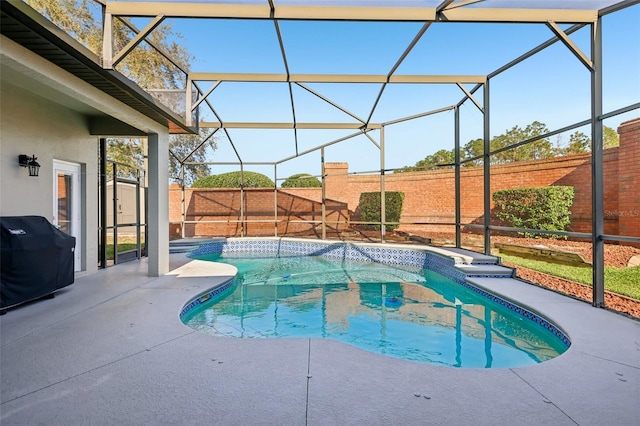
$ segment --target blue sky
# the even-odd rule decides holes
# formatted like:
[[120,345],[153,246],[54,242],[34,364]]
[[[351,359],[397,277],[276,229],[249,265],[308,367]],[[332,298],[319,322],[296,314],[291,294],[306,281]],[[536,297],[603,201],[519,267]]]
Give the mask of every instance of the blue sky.
[[[491,134],[497,135],[516,125],[523,127],[535,120],[545,123],[551,131],[590,117],[589,72],[563,44],[559,42],[491,80]],[[291,73],[387,74],[423,25],[419,23],[370,23],[280,21],[280,27]],[[465,24],[432,24],[395,74],[487,74],[553,36],[544,24]],[[196,58],[191,70],[205,72],[252,72],[281,73],[285,71],[273,23],[265,21],[171,19],[173,29],[185,36],[181,41]],[[603,17],[604,85],[604,112],[640,101],[640,5]],[[223,83],[208,97],[224,121],[291,121],[289,90],[286,84]],[[453,149],[453,115],[451,111],[387,127],[385,133],[387,169],[409,165],[440,149]],[[456,85],[388,85],[371,122],[383,122],[455,104],[464,96]],[[244,161],[276,161],[295,154],[293,130],[230,130],[230,134]],[[368,117],[381,85],[308,84],[311,88],[364,119]],[[366,171],[379,169],[379,151],[365,136],[326,148],[325,161],[349,162],[351,171]],[[354,121],[346,115],[299,87],[293,86],[298,121]],[[461,144],[482,136],[482,115],[470,101],[461,108],[462,125]],[[318,152],[278,165],[278,178],[301,172],[320,174],[320,156]],[[297,147],[302,151],[354,132],[299,130]],[[210,157],[213,162],[235,161],[236,157],[223,133],[219,131],[218,148]],[[572,34],[571,39],[589,55],[589,27]],[[606,121],[605,125],[615,128],[622,122],[640,115],[638,110]],[[244,170],[253,170],[273,176],[273,167],[246,166]],[[211,173],[218,174],[238,167],[216,166]],[[481,103],[483,94],[480,89],[475,95]],[[378,142],[380,133],[374,131],[371,136]],[[589,128],[578,129],[588,134]],[[561,138],[568,141],[568,133]]]

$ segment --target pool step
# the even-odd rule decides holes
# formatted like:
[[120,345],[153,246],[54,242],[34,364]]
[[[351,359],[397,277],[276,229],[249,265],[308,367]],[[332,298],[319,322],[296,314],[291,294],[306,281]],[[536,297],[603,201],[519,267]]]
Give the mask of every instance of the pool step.
[[451,252],[461,257],[465,260],[465,263],[478,264],[485,264],[494,265],[500,262],[498,256],[488,255],[460,248],[450,247],[444,247],[445,251]]
[[183,244],[179,245],[174,245],[170,244],[169,248],[169,252],[170,254],[177,253],[188,253],[192,251],[197,248],[198,248],[199,245],[187,245]]
[[169,242],[169,254],[178,253],[188,253],[198,248],[201,244],[210,242],[219,241],[225,241],[225,238],[187,238],[183,239],[175,240]]
[[511,278],[514,274],[514,269],[495,264],[456,264],[455,268],[467,274],[467,277],[499,278]]

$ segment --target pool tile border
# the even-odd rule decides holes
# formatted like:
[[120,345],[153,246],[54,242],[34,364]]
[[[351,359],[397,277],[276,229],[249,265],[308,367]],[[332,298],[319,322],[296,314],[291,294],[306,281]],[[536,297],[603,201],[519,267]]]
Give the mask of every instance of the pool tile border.
[[213,288],[206,291],[200,294],[193,299],[184,306],[181,310],[180,315],[181,320],[186,315],[193,309],[198,306],[208,301],[212,298],[221,294],[233,286],[236,277],[234,277]]

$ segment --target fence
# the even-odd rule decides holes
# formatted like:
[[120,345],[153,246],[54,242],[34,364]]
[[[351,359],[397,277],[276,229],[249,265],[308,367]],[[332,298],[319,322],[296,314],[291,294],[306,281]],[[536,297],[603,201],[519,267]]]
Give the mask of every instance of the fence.
[[[170,216],[172,236],[181,236],[184,212],[184,236],[225,236],[304,235],[319,236],[322,223],[322,188],[290,188],[268,189],[184,189],[184,208],[179,184],[170,187]],[[618,130],[621,146],[604,150],[605,234],[636,236],[640,235],[640,128],[640,118],[622,124]],[[570,231],[591,233],[591,154],[585,153],[554,158],[491,166],[491,192],[504,189],[558,185],[574,187],[575,193]],[[453,232],[455,222],[454,169],[438,169],[426,171],[389,174],[385,175],[385,191],[402,191],[405,195],[399,230],[412,233]],[[347,228],[357,207],[361,193],[380,191],[380,175],[349,175],[348,163],[325,163],[325,220],[328,232],[341,232]],[[483,167],[462,167],[461,172],[461,224],[483,223]],[[498,224],[497,219],[492,217],[492,224]]]

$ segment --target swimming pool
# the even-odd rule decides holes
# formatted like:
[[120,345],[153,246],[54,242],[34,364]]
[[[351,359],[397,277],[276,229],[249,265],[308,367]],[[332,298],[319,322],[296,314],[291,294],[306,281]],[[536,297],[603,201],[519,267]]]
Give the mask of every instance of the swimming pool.
[[[251,252],[245,247],[211,247],[192,253],[192,258],[229,263],[239,268],[236,278],[197,297],[184,307],[180,316],[185,324],[201,332],[229,337],[260,338],[308,337],[335,339],[372,352],[408,360],[455,367],[482,368],[512,367],[535,364],[558,356],[568,348],[568,338],[551,323],[528,311],[526,316],[518,314],[524,310],[508,302],[486,297],[486,292],[463,285],[439,272],[406,263],[408,253],[389,252],[389,258],[403,259],[403,264],[390,265],[377,262],[348,259],[345,248],[333,244],[315,248],[315,255],[300,254],[305,248],[290,246],[291,250],[267,254],[264,244],[249,244]],[[356,247],[355,251],[361,255],[367,252],[366,248]],[[335,256],[342,249],[343,256]]]

